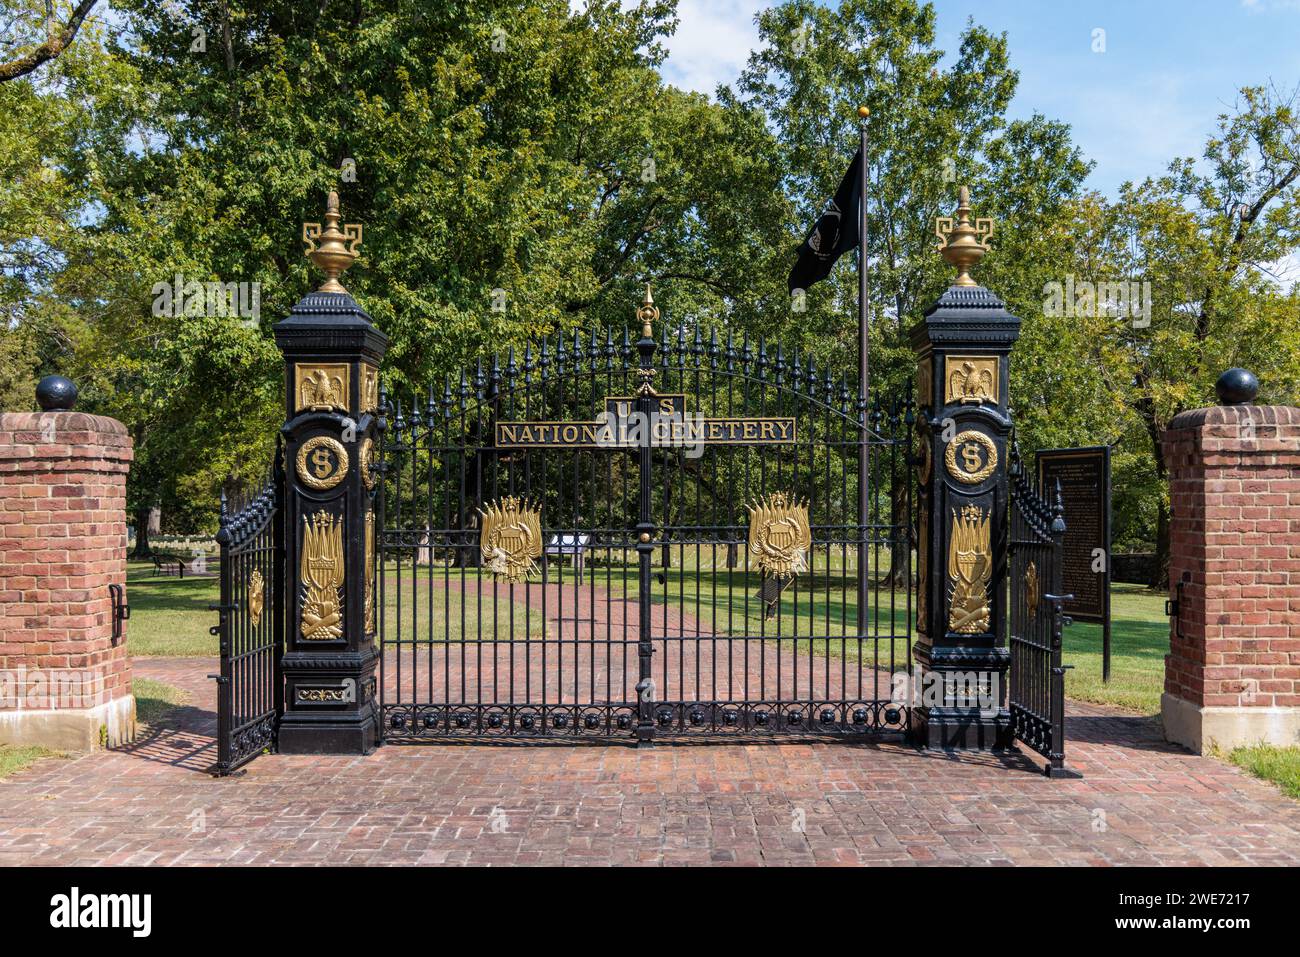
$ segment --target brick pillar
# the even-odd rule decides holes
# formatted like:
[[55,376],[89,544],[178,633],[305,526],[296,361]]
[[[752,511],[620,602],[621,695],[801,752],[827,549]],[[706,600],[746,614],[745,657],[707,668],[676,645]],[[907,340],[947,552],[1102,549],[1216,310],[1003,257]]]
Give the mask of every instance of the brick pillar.
[[113,614],[108,584],[125,582],[125,484],[133,446],[124,426],[114,419],[68,411],[0,414],[0,743],[81,751],[130,740],[134,732],[135,709],[125,637],[114,646],[112,638]]
[[1276,744],[1300,744],[1300,409],[1239,404],[1189,411],[1176,416],[1161,440],[1171,494],[1170,588],[1179,612],[1172,619],[1162,712],[1166,738],[1202,753],[1214,744],[1226,748],[1265,741]]

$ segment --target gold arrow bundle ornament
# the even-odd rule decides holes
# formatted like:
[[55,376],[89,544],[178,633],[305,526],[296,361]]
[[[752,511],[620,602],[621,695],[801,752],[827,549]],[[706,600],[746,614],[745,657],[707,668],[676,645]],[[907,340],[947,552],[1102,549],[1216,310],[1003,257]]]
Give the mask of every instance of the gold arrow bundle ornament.
[[333,640],[343,637],[342,616],[339,591],[344,582],[343,519],[321,509],[312,516],[303,516],[303,531],[300,570],[303,590],[301,617],[301,634],[304,640]]
[[980,506],[967,505],[959,511],[954,508],[948,567],[951,591],[948,630],[962,634],[974,634],[987,631],[990,626],[991,615],[989,595],[992,567],[989,516]]
[[320,269],[326,274],[327,280],[317,291],[335,293],[347,293],[346,289],[339,283],[338,277],[349,268],[358,257],[356,247],[362,242],[362,226],[358,224],[345,224],[340,231],[339,198],[337,192],[331,191],[328,196],[324,230],[319,223],[303,223],[302,238],[307,247],[305,254]]
[[951,216],[937,218],[935,233],[941,241],[937,247],[944,259],[959,271],[953,283],[954,286],[974,287],[979,284],[970,276],[970,271],[982,258],[989,249],[987,242],[993,231],[993,222],[991,218],[977,218],[973,224],[970,218],[969,187],[961,186],[959,196],[959,205],[955,212],[956,224]]

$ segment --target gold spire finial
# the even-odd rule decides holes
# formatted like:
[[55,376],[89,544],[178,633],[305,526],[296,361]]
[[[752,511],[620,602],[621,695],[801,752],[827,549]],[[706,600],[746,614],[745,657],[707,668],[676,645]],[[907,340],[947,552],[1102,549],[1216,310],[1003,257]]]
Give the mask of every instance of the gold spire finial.
[[959,205],[955,212],[956,223],[952,217],[941,217],[937,219],[935,233],[941,241],[937,247],[944,259],[959,271],[952,285],[972,287],[979,284],[970,276],[970,271],[989,249],[988,241],[993,231],[993,222],[991,218],[976,218],[973,224],[970,217],[969,190],[967,186],[961,186],[959,192]]
[[346,289],[338,282],[338,277],[349,268],[358,257],[356,247],[362,242],[362,226],[358,224],[345,224],[340,231],[339,197],[336,191],[330,191],[327,201],[324,230],[319,223],[303,223],[302,238],[307,247],[305,255],[326,274],[326,282],[317,290],[321,292],[345,293]]
[[645,298],[635,314],[642,323],[642,338],[653,338],[653,323],[659,319],[660,314],[659,310],[654,304],[650,284],[646,282],[645,291]]

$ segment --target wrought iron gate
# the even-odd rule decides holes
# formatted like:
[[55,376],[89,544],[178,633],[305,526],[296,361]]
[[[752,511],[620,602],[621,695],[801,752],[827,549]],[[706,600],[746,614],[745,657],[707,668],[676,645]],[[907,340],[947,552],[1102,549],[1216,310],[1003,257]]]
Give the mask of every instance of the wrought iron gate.
[[279,667],[284,645],[284,585],[282,508],[284,479],[278,451],[263,487],[245,500],[229,503],[223,491],[218,541],[220,561],[220,604],[211,608],[219,613],[219,623],[210,630],[219,637],[220,673],[211,677],[217,681],[218,755],[212,773],[225,776],[275,744],[279,718],[283,711],[283,684]]
[[[382,488],[377,549],[383,733],[387,742],[463,736],[562,738],[806,734],[857,735],[908,730],[908,709],[892,694],[894,675],[911,667],[912,496],[907,451],[913,416],[908,398],[866,408],[848,382],[800,356],[692,328],[637,340],[608,333],[555,338],[490,360],[418,398],[383,399]],[[859,454],[868,458],[869,515],[859,518],[857,489]],[[859,603],[859,568],[864,560],[871,581]],[[653,421],[648,440],[627,428]]]
[[1062,604],[1072,596],[1061,595],[1063,541],[1065,525],[1059,487],[1050,505],[1044,491],[1032,488],[1017,454],[1012,458],[1009,556],[1010,604],[1009,626],[1010,674],[1009,705],[1014,736],[1047,759],[1046,774],[1052,777],[1075,777],[1079,774],[1065,766],[1064,678],[1067,667],[1062,664],[1062,629],[1071,622],[1063,613]]

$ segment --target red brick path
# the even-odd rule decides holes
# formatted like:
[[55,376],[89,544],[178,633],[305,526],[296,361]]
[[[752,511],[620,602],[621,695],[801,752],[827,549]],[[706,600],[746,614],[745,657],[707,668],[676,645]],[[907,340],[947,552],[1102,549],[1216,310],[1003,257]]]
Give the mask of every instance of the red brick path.
[[1300,804],[1229,766],[1164,745],[1149,720],[1079,706],[1068,721],[1070,760],[1087,775],[1082,781],[1047,781],[1028,757],[950,756],[889,744],[666,745],[642,752],[626,746],[389,746],[366,758],[262,755],[239,777],[216,781],[201,772],[215,756],[209,659],[136,659],[136,674],[185,687],[195,696],[164,728],[129,750],[44,761],[0,784],[0,864],[576,864],[922,864],[929,863],[1146,864],[1300,864]]
[[[533,631],[538,632],[543,621],[548,641],[493,641],[411,642],[387,652],[382,697],[389,703],[483,703],[580,704],[635,701],[638,678],[637,603],[590,582],[577,589],[570,584],[530,585]],[[888,641],[877,642],[830,639],[828,643],[835,656],[824,655],[821,640],[815,654],[808,641],[776,640],[774,624],[760,638],[712,638],[713,628],[672,604],[655,603],[651,610],[651,633],[655,636],[652,669],[656,701],[765,701],[890,700],[892,671],[906,666],[906,640]],[[492,581],[436,582],[434,618],[444,606],[446,589],[466,590],[470,602],[481,601],[485,628],[509,635],[510,589]],[[406,637],[427,634],[429,602],[424,598],[419,617],[404,619],[403,632]],[[798,621],[799,634],[826,633],[824,621]],[[523,606],[524,589],[516,587],[516,614]],[[422,597],[430,592],[417,581]]]

